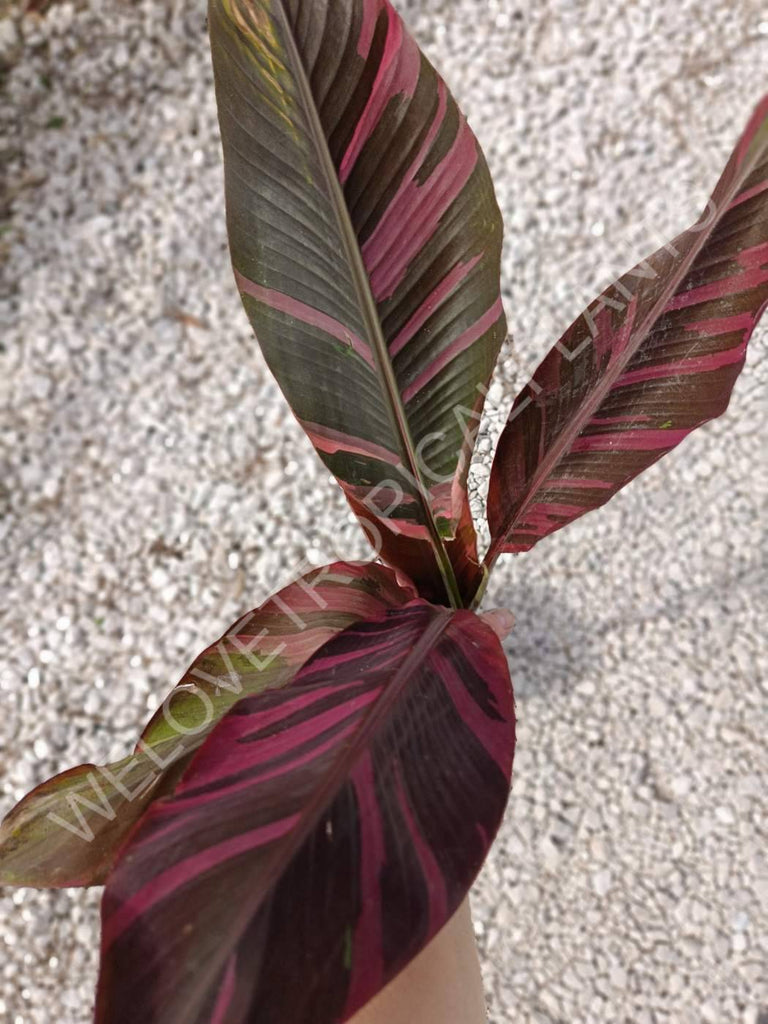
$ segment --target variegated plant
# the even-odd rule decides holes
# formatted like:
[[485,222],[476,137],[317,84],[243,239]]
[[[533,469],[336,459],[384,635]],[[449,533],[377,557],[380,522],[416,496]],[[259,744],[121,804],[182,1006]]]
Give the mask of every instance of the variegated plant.
[[699,222],[615,283],[566,331],[513,404],[492,468],[489,500],[490,550],[481,562],[467,498],[467,469],[484,396],[505,331],[499,280],[502,226],[488,171],[475,138],[447,89],[386,0],[210,0],[210,30],[225,163],[227,217],[235,279],[267,362],[323,462],[338,480],[383,563],[336,563],[302,577],[242,619],[195,661],[145,730],[135,752],[116,765],[76,767],[37,788],[7,816],[0,830],[0,884],[43,886],[106,884],[96,1022],[108,1024],[336,1024],[347,1020],[413,959],[454,913],[478,873],[501,820],[510,786],[514,740],[513,690],[499,638],[509,621],[500,613],[475,614],[490,569],[501,552],[519,552],[597,506],[726,406],[752,331],[768,301],[768,99],[760,103]]

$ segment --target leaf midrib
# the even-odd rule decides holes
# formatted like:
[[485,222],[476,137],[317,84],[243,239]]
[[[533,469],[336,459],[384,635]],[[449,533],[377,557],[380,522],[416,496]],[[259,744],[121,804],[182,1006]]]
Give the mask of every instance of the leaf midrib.
[[419,464],[401,396],[358,242],[306,73],[282,0],[276,1],[282,19],[287,52],[307,117],[311,136],[322,168],[357,296],[358,304],[372,349],[395,433],[401,448],[400,455],[411,478],[417,482],[418,498],[439,571],[452,606],[459,609],[463,604],[453,566],[426,497],[428,492]]
[[[236,938],[226,950],[222,949],[223,958],[214,963],[207,973],[207,979],[215,979],[217,970],[225,964],[237,947],[248,926],[278,882],[281,875],[299,851],[332,801],[334,795],[350,774],[350,767],[369,746],[371,737],[396,704],[409,681],[419,666],[429,655],[453,620],[454,612],[433,605],[434,616],[388,682],[383,684],[381,695],[364,716],[359,728],[350,743],[339,755],[328,774],[314,792],[307,805],[298,812],[300,820],[286,835],[285,841],[277,840],[259,874],[256,898],[241,910],[234,930]],[[204,987],[202,977],[197,991]]]

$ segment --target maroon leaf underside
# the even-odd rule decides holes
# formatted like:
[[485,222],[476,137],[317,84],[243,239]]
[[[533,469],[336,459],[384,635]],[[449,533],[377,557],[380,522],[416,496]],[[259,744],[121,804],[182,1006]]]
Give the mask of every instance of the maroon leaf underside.
[[480,868],[500,822],[508,795],[514,744],[514,707],[506,660],[496,634],[473,613],[448,611],[417,600],[376,622],[357,623],[328,642],[286,688],[243,700],[227,715],[198,754],[172,797],[155,803],[132,836],[108,884],[103,903],[102,967],[97,1002],[97,1024],[246,1024],[341,1024],[363,1006],[424,947],[457,909]]
[[105,766],[83,764],[42,783],[13,808],[0,825],[0,884],[45,887],[87,886],[104,882],[126,837],[153,800],[172,790],[193,755],[226,712],[241,698],[287,684],[299,669],[327,640],[356,621],[375,619],[416,597],[410,585],[398,583],[392,571],[375,563],[336,563],[311,571],[270,597],[260,608],[243,616],[215,643],[198,656],[144,730],[134,752],[121,761]]
[[768,302],[768,96],[756,109],[698,223],[612,284],[569,328],[516,399],[499,443],[491,475],[488,510],[493,541],[486,561],[490,567],[499,553],[527,551],[543,538],[604,503],[698,427],[726,410],[735,380],[744,365],[747,343]]

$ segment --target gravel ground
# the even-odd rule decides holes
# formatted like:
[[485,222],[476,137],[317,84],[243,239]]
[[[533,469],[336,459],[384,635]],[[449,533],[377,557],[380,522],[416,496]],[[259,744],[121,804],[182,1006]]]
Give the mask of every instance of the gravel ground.
[[[0,812],[38,781],[77,762],[115,758],[128,749],[148,714],[194,655],[301,562],[364,554],[357,529],[290,415],[254,346],[230,276],[224,232],[221,163],[202,4],[193,2],[86,0],[25,19],[22,40],[11,17],[0,22],[0,159],[6,186],[0,197],[0,370],[2,613]],[[611,503],[498,570],[486,603],[511,606],[519,622],[508,644],[520,721],[515,783],[506,822],[473,895],[492,1021],[519,1024],[766,1024],[768,1017],[768,865],[766,843],[765,573],[766,327],[757,333],[728,415],[691,439]],[[509,0],[411,0],[400,7],[459,97],[488,153],[506,220],[505,301],[515,339],[500,364],[474,481],[480,492],[487,483],[489,450],[511,396],[558,334],[605,282],[695,218],[766,80],[768,29],[763,1],[552,0],[520,5]],[[5,891],[0,896],[0,1021],[12,1024],[83,1024],[88,1021],[96,968],[99,892]]]

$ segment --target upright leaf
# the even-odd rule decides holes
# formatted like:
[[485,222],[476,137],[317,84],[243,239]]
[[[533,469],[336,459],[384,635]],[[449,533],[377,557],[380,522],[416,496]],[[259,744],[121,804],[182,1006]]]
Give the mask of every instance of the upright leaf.
[[99,884],[105,880],[122,842],[152,801],[172,789],[192,756],[225,713],[241,698],[286,684],[307,659],[330,638],[356,621],[374,619],[414,598],[414,592],[397,584],[392,571],[375,564],[336,563],[308,573],[271,597],[260,608],[240,618],[217,642],[200,654],[144,730],[134,752],[117,763],[104,766],[86,764],[64,772],[38,786],[11,811],[0,826],[0,884],[57,887]]
[[354,625],[322,647],[288,687],[241,701],[220,724],[192,763],[172,798],[155,803],[130,840],[108,884],[103,903],[102,966],[97,1001],[96,1024],[246,1024],[338,1024],[347,1020],[418,953],[455,912],[480,868],[500,821],[508,795],[514,744],[513,697],[505,658],[494,630],[470,612],[452,612],[417,600],[380,620]]
[[[476,140],[441,79],[422,54],[387,0],[211,0],[209,22],[225,167],[228,230],[237,286],[267,361],[298,418],[327,467],[336,475],[354,506],[383,534],[382,553],[406,572],[420,572],[420,591],[457,605],[462,601],[453,563],[465,559],[465,541],[451,553],[446,543],[467,518],[466,478],[472,437],[505,328],[499,288],[501,221],[488,171]],[[408,540],[419,542],[427,551],[414,560]]]
[[747,343],[768,301],[768,96],[758,107],[731,157],[700,222],[611,285],[569,328],[516,400],[499,444],[490,482],[489,517],[493,539],[488,562],[502,551],[519,552],[611,498],[622,487],[682,441],[692,430],[725,411],[735,381],[744,363]]

